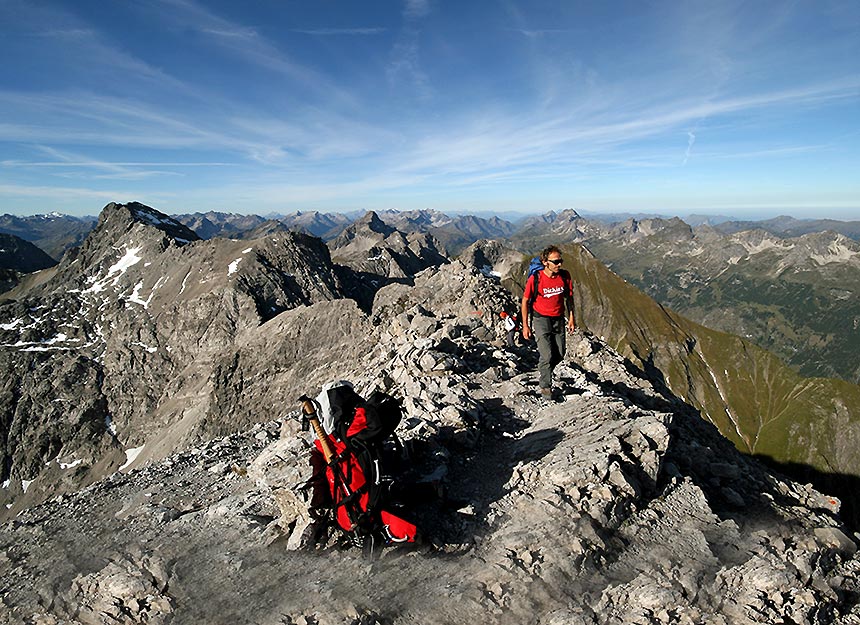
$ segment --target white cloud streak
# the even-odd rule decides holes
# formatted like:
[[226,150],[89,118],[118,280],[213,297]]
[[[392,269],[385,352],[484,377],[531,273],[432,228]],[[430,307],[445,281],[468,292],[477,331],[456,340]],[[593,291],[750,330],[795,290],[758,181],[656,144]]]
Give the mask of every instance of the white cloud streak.
[[403,14],[406,19],[419,19],[428,15],[431,10],[431,4],[430,0],[405,0],[404,5]]
[[209,36],[211,41],[248,63],[281,75],[295,82],[303,89],[325,99],[331,105],[334,101],[346,106],[355,106],[354,96],[324,75],[309,66],[296,61],[253,29],[233,23],[219,16],[194,0],[160,0],[163,5],[172,10],[158,14],[164,19],[181,28],[191,28],[202,34]]
[[688,144],[685,153],[683,161],[683,165],[686,165],[690,157],[692,150],[694,144],[696,140],[696,136],[693,132],[689,131],[687,132],[688,138]]
[[339,36],[344,35],[349,36],[353,35],[362,36],[378,35],[387,32],[387,28],[375,27],[369,27],[367,28],[331,28],[309,29],[291,29],[291,32],[316,36]]
[[392,50],[387,72],[389,83],[393,85],[404,82],[412,87],[420,100],[429,100],[433,95],[433,90],[428,76],[421,65],[420,56],[419,31],[417,24],[421,19],[429,15],[431,8],[429,0],[405,0],[403,12],[404,26]]
[[617,121],[602,121],[597,115],[578,120],[564,114],[545,120],[498,117],[489,121],[486,115],[471,130],[457,129],[455,134],[444,136],[429,136],[418,147],[409,166],[422,170],[450,171],[471,170],[479,167],[509,166],[532,162],[547,162],[576,155],[586,156],[590,153],[604,153],[609,149],[674,130],[679,126],[703,119],[743,113],[759,112],[772,107],[805,105],[816,106],[838,99],[856,97],[860,79],[841,81],[795,89],[701,102],[679,102],[650,109],[629,111]]

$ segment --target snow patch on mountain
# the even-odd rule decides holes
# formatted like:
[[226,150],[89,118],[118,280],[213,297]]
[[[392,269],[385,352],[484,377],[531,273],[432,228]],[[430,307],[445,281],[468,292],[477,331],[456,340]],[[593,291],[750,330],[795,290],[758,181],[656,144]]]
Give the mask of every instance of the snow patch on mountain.
[[188,278],[191,272],[191,270],[189,270],[185,275],[182,282],[180,291],[179,292],[180,295],[184,293],[186,286]]
[[107,275],[100,279],[98,277],[92,276],[88,279],[93,285],[82,292],[86,293],[97,293],[102,291],[110,284],[115,286],[123,274],[132,266],[138,263],[143,258],[138,255],[142,249],[141,247],[127,248],[125,253],[115,264],[108,268]]
[[135,341],[128,344],[142,347],[147,353],[156,353],[158,350],[158,348],[147,345],[144,343],[139,341]]
[[22,319],[18,318],[8,323],[0,324],[0,330],[13,330],[19,326],[23,321]]
[[122,471],[131,465],[137,458],[144,449],[145,445],[139,447],[126,449],[125,452],[127,460],[123,465],[119,467],[118,471]]

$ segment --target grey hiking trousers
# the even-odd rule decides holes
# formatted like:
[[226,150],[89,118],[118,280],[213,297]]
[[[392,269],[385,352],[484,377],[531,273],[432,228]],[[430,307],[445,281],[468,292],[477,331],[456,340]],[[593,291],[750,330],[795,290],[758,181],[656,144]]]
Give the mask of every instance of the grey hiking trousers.
[[532,320],[532,331],[536,340],[539,353],[538,369],[539,373],[539,388],[549,390],[552,386],[552,371],[563,359],[566,348],[566,326],[564,317],[545,317],[533,313]]

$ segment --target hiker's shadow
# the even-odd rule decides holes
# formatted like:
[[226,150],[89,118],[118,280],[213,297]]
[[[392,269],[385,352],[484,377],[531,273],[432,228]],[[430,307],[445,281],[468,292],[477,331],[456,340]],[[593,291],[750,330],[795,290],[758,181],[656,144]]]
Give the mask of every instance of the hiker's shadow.
[[483,418],[469,434],[452,428],[442,428],[436,437],[418,443],[415,451],[419,454],[434,450],[445,449],[448,455],[445,467],[444,488],[436,500],[417,507],[415,511],[419,527],[428,539],[446,552],[455,553],[469,549],[489,530],[497,517],[493,504],[505,497],[512,490],[511,480],[517,466],[539,460],[551,452],[564,437],[559,429],[550,428],[521,434],[531,423],[518,417],[497,398],[483,401]]

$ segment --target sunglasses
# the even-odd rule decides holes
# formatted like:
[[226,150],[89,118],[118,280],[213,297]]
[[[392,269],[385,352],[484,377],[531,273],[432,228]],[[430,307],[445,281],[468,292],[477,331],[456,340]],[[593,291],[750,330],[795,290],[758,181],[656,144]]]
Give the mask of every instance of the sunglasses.
[[551,259],[547,259],[547,262],[555,265],[559,265],[563,263],[563,259],[556,259],[558,260]]

